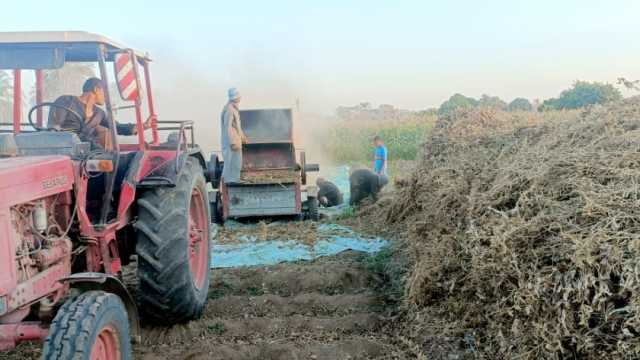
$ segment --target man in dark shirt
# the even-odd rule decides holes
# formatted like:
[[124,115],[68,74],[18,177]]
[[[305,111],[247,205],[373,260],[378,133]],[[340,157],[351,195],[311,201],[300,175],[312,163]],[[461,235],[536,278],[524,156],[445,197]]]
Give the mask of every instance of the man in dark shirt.
[[323,178],[318,178],[315,184],[319,187],[318,195],[318,199],[321,206],[326,207],[331,207],[343,204],[343,195],[337,186],[331,182]]
[[[110,122],[107,117],[105,112],[99,106],[105,105],[104,83],[99,78],[91,78],[85,81],[81,96],[64,95],[55,100],[54,104],[74,111],[75,114],[70,112],[62,108],[52,107],[49,114],[48,124],[49,128],[61,131],[72,131],[79,135],[81,140],[91,142],[94,147],[98,147],[107,150],[113,150],[113,146],[110,128]],[[122,124],[116,123],[118,135],[137,135],[137,128],[135,124]],[[144,125],[145,129],[150,128],[150,119]],[[78,115],[83,118],[80,118],[74,114]]]
[[377,195],[386,184],[390,181],[386,175],[379,175],[368,169],[357,169],[350,174],[350,206],[358,205],[363,200],[368,197],[371,197],[375,202],[377,199]]

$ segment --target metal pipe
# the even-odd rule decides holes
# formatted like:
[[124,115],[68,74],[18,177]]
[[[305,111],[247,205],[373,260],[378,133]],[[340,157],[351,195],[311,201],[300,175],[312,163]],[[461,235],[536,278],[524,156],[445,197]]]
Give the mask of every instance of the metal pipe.
[[[39,69],[35,71],[36,79],[36,105],[40,105],[43,101],[44,79],[44,75],[43,70]],[[37,119],[37,126],[42,129],[43,123],[43,108],[39,107],[36,111]]]
[[[151,83],[150,78],[149,63],[147,59],[143,59],[143,66],[145,79],[146,89],[148,104],[148,110],[151,118],[157,118],[157,114],[155,112]],[[159,137],[156,124],[152,124],[152,137],[153,145],[159,145]]]
[[190,129],[194,129],[191,127],[161,127],[162,128],[158,128],[158,130],[173,130]]
[[145,147],[144,126],[142,118],[141,106],[140,83],[139,79],[138,64],[133,50],[129,49],[127,51],[129,55],[130,60],[132,64],[136,85],[137,91],[137,96],[134,103],[135,109],[136,121],[138,140],[138,146],[140,151],[144,151]]
[[193,124],[193,120],[158,120],[157,123],[160,124],[183,124],[181,123]]
[[176,174],[179,174],[180,170],[180,159],[181,145],[184,139],[185,145],[185,150],[186,148],[186,136],[184,131],[185,123],[182,123],[180,127],[179,134],[178,138],[179,138],[176,149],[176,161],[175,165],[176,169]]
[[[120,152],[117,134],[117,124],[113,114],[113,112],[108,85],[109,84],[108,79],[105,60],[106,48],[104,44],[100,44],[97,52],[99,65],[100,75],[104,85],[105,101],[108,119],[110,123],[110,130],[112,137],[114,156],[114,169],[118,169],[120,156]],[[102,227],[107,223],[109,213],[111,209],[112,192],[114,188],[117,171],[105,174],[106,178],[105,185],[105,192],[103,196],[103,201],[99,225]]]
[[7,324],[0,324],[0,351],[11,349],[21,342],[26,341],[40,341],[46,338],[48,331],[46,328],[42,327],[40,323],[36,322],[21,322],[23,323]]
[[136,107],[136,105],[125,105],[123,106],[119,106],[114,108],[114,112],[115,111],[119,110],[132,109]]
[[14,72],[13,97],[13,126],[15,135],[20,133],[21,128],[22,102],[21,75],[21,69],[15,69]]

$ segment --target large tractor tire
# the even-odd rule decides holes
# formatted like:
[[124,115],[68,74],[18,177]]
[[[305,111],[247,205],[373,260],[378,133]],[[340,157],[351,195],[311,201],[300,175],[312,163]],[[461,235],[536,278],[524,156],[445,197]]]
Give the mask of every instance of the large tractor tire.
[[162,187],[150,190],[144,193],[138,201],[138,220],[135,225],[138,234],[136,248],[138,259],[138,273],[139,283],[138,300],[142,316],[152,322],[162,324],[183,323],[200,317],[206,303],[209,285],[209,272],[211,243],[210,228],[210,213],[208,195],[203,170],[195,158],[189,158],[178,177],[175,188]]
[[45,341],[42,357],[43,360],[91,360],[95,359],[116,360],[127,360],[132,359],[132,354],[128,316],[122,300],[116,295],[101,291],[89,291],[67,301],[57,313],[49,329],[48,335]]

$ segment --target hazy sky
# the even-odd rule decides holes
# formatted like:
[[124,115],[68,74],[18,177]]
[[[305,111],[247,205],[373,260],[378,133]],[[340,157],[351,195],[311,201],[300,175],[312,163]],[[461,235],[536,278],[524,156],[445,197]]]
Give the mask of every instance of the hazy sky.
[[314,1],[175,1],[56,1],[4,1],[1,31],[41,30],[83,30],[100,33],[134,47],[149,51],[156,62],[153,74],[160,96],[172,98],[172,105],[191,103],[217,114],[223,103],[226,88],[237,85],[244,96],[244,105],[250,107],[291,105],[298,96],[304,109],[315,112],[330,112],[335,106],[367,101],[417,109],[438,105],[456,91],[475,97],[488,93],[509,100],[515,97],[544,98],[556,95],[576,79],[614,82],[617,77],[640,78],[640,1],[552,0],[520,1],[513,0],[479,1]]

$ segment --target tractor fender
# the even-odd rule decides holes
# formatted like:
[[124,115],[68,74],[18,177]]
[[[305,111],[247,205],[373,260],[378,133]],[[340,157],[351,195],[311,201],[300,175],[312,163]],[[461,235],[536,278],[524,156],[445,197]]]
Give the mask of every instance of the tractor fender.
[[[206,175],[207,171],[207,164],[201,151],[197,149],[195,149],[190,152],[180,152],[175,159],[167,163],[169,165],[155,169],[152,174],[148,174],[137,183],[137,187],[145,188],[164,187],[174,187],[178,175],[183,169],[185,163],[188,158],[195,158],[200,166],[202,167]],[[125,180],[132,180],[130,176]],[[140,164],[140,160],[136,163]]]
[[205,171],[206,173],[207,167],[207,163],[205,159],[205,155],[204,154],[200,148],[196,146],[195,148],[190,149],[188,155],[197,159],[199,163]]
[[100,290],[114,294],[120,297],[124,304],[127,311],[129,320],[132,340],[136,343],[141,343],[141,334],[137,306],[133,298],[122,282],[118,278],[108,274],[92,272],[83,272],[70,275],[59,280],[60,282],[69,284],[71,288],[77,289],[83,292],[94,290]]

